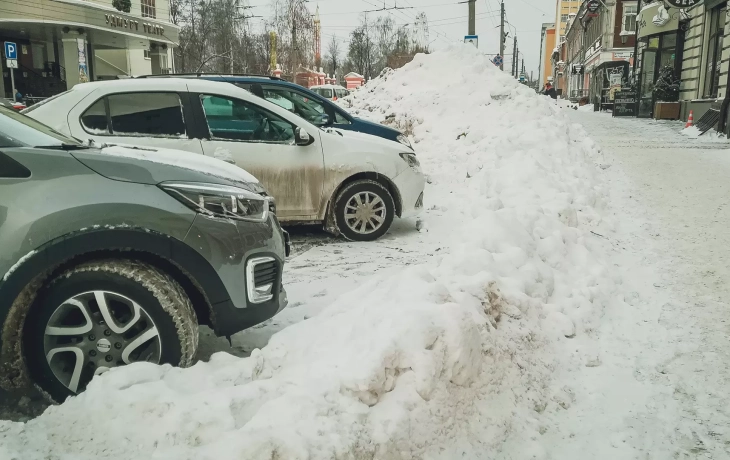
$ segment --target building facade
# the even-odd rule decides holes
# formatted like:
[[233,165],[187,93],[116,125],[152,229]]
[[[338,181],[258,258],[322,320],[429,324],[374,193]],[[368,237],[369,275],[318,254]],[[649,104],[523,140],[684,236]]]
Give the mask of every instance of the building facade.
[[554,23],[543,23],[541,31],[541,40],[540,57],[538,81],[541,88],[548,80],[548,75],[552,81],[553,76],[552,61],[551,56],[556,44],[556,28]]
[[630,69],[633,62],[636,35],[636,0],[623,1],[619,0],[608,3],[598,0],[585,0],[576,13],[569,21],[564,40],[564,51],[561,58],[564,62],[560,63],[564,77],[564,96],[574,101],[598,102],[610,105],[615,91],[630,81]]
[[[172,48],[178,45],[179,27],[170,23],[169,1],[165,0],[131,0],[130,12],[118,11],[112,4],[112,0],[0,0],[0,41],[15,42],[18,47],[18,68],[14,70],[15,89],[25,96],[46,97],[62,92],[81,82],[115,78],[121,76],[171,73],[173,66]],[[0,96],[12,97],[10,71],[2,58],[2,77],[0,81]]]
[[556,32],[558,39],[559,44],[566,35],[570,20],[577,15],[579,9],[582,3],[582,0],[557,0],[556,5],[556,13],[555,22]]

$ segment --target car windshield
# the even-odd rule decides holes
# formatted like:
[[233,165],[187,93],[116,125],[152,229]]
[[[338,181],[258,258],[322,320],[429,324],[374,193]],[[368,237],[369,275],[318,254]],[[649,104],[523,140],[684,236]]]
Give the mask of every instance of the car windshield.
[[317,88],[312,90],[316,91],[315,92],[322,96],[326,98],[331,99],[333,98],[333,93],[332,89],[324,88]]
[[76,140],[52,129],[45,125],[13,110],[4,107],[0,107],[0,147],[47,147],[80,146],[81,144]]

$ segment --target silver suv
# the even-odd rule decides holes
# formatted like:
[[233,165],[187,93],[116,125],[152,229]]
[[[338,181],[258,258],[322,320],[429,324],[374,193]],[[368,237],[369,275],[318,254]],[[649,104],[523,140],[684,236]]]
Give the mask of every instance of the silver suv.
[[[93,376],[113,367],[140,361],[186,366],[192,363],[198,344],[198,324],[207,324],[220,336],[228,336],[269,319],[286,306],[287,300],[281,281],[289,239],[276,220],[274,204],[256,180],[234,166],[211,159],[202,164],[199,155],[170,150],[167,157],[153,150],[116,147],[90,148],[27,117],[0,107],[0,386],[10,390],[37,385],[58,402],[83,390]],[[164,164],[160,158],[175,158]],[[194,159],[186,166],[187,155]]]

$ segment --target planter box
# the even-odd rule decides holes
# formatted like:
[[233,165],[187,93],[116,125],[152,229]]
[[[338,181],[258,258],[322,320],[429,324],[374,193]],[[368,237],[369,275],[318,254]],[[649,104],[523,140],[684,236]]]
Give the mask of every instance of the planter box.
[[654,118],[658,120],[675,120],[679,119],[680,109],[680,102],[656,102],[654,109]]

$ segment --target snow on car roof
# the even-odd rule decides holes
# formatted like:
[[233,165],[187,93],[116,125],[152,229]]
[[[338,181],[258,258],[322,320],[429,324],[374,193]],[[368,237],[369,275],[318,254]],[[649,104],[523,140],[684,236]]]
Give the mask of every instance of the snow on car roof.
[[325,84],[327,85],[319,85],[310,87],[309,89],[347,89],[342,86],[338,85]]

